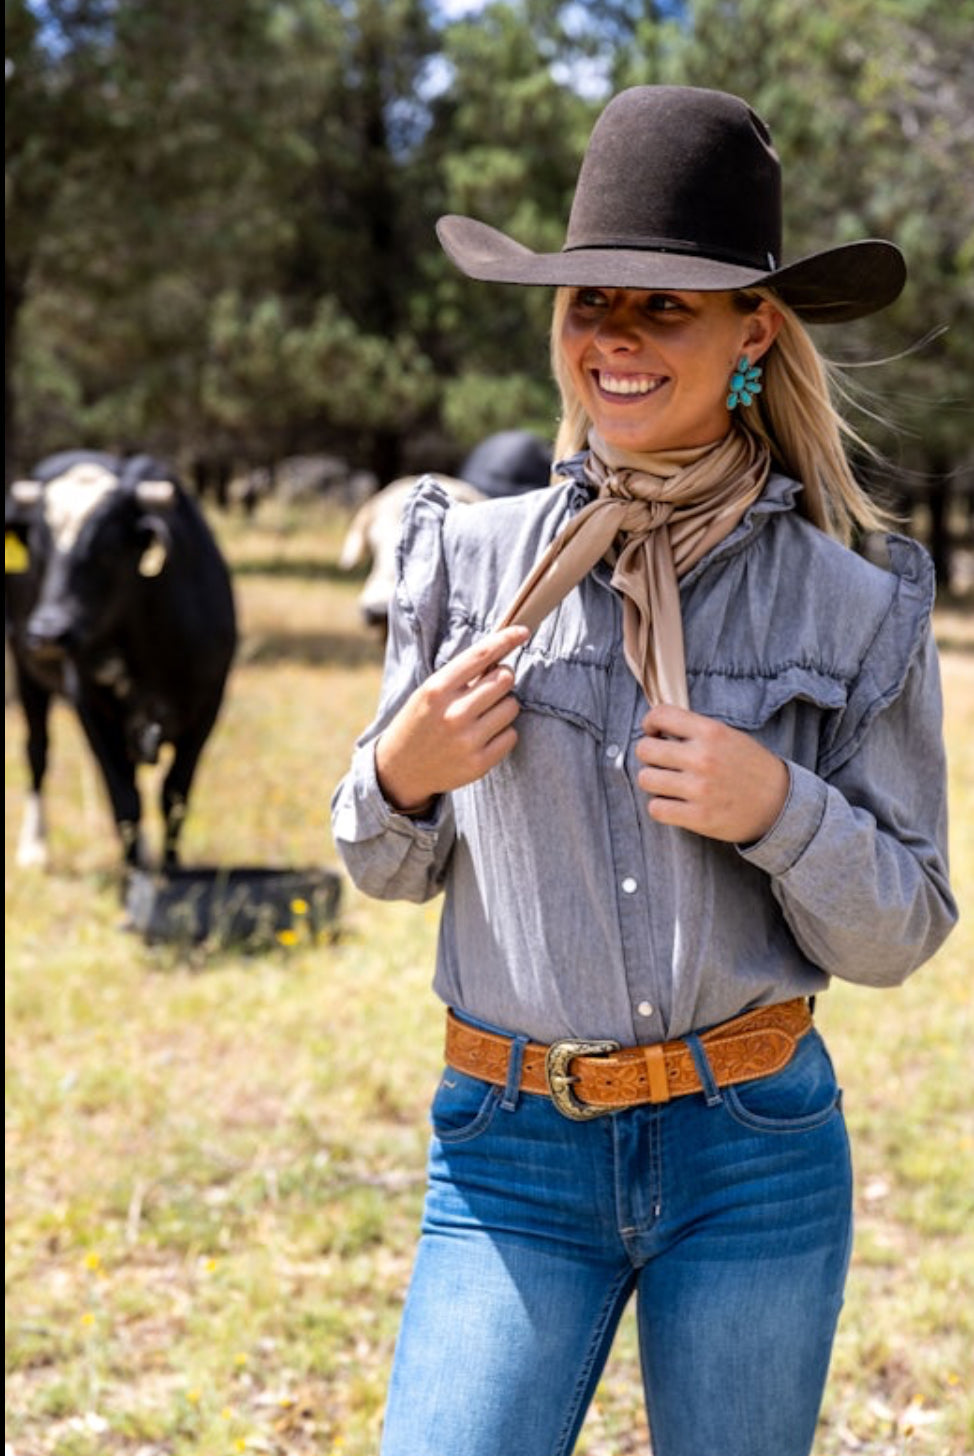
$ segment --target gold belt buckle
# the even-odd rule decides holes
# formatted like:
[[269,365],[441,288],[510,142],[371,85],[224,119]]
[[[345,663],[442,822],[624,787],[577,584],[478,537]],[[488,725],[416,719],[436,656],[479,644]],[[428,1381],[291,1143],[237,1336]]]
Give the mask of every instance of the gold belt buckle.
[[567,1119],[579,1121],[589,1120],[606,1114],[614,1109],[606,1107],[594,1107],[579,1100],[572,1089],[578,1077],[570,1072],[570,1063],[576,1058],[582,1056],[604,1056],[620,1050],[620,1043],[612,1040],[600,1040],[588,1041],[566,1039],[555,1042],[548,1047],[545,1059],[545,1074],[548,1091],[555,1106]]

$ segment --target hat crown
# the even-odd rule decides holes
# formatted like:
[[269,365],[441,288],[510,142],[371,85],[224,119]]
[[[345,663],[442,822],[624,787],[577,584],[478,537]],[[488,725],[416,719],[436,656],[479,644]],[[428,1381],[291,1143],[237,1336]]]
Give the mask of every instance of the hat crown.
[[767,126],[741,98],[713,90],[672,86],[638,86],[619,93],[608,104],[594,127],[579,173],[563,251],[596,248],[644,249],[689,254],[764,269],[777,267],[781,258],[782,216],[780,163]]

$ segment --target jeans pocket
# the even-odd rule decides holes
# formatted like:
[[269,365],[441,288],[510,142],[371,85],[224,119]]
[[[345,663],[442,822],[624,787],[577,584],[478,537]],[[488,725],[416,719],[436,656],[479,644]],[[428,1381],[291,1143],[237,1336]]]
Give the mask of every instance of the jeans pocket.
[[803,1037],[789,1063],[777,1073],[723,1089],[723,1098],[728,1111],[735,1120],[752,1130],[776,1132],[799,1132],[816,1128],[827,1122],[841,1106],[841,1094],[829,1055],[819,1034],[813,1029]]
[[455,1144],[472,1139],[489,1127],[500,1101],[501,1089],[492,1084],[465,1074],[448,1066],[443,1073],[432,1103],[430,1117],[434,1133],[442,1144]]

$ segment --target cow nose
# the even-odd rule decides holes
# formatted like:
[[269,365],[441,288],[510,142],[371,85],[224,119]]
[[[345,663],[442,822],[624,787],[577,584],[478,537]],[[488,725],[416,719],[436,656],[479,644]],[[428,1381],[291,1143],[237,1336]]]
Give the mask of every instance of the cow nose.
[[39,607],[31,616],[27,624],[26,637],[29,650],[41,656],[49,658],[58,658],[64,655],[70,636],[70,624],[65,614],[54,606]]

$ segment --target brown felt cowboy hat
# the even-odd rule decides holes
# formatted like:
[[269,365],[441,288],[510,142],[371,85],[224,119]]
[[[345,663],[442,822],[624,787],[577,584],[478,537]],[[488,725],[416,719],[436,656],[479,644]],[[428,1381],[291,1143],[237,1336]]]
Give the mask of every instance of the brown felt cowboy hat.
[[636,86],[615,95],[596,122],[580,169],[564,246],[557,253],[536,253],[479,220],[455,215],[444,216],[436,226],[444,251],[463,272],[475,279],[509,283],[709,291],[768,286],[806,322],[834,323],[868,315],[892,303],[902,290],[907,272],[901,252],[888,241],[870,239],[834,247],[782,266],[781,167],[767,127],[747,103],[735,96],[713,90],[673,86]]

